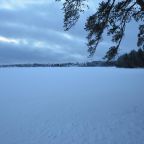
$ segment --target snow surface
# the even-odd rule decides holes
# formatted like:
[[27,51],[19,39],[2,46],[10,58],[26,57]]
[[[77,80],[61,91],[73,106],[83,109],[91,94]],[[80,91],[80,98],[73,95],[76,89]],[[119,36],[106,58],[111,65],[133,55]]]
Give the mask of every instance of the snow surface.
[[0,144],[144,144],[144,69],[128,69],[106,68],[6,68],[4,69],[0,69]]

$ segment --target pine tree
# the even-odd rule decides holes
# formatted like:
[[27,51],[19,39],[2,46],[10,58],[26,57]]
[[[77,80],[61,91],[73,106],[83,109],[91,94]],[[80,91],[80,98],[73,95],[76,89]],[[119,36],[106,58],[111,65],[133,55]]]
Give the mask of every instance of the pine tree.
[[[89,16],[87,20],[85,25],[85,29],[88,33],[87,40],[88,38],[87,46],[88,44],[88,51],[90,56],[93,56],[95,52],[98,45],[101,41],[105,30],[107,31],[107,35],[112,37],[112,41],[114,44],[114,46],[111,46],[106,54],[105,58],[109,61],[113,59],[117,54],[125,32],[126,25],[133,20],[134,20],[138,23],[140,22],[144,22],[144,0],[120,0],[122,1],[114,0],[101,0],[100,2],[97,10],[93,15]],[[64,18],[64,28],[66,31],[70,29],[73,25],[75,25],[79,18],[80,17],[80,13],[85,11],[86,7],[88,7],[88,1],[90,0],[65,0],[63,4]],[[139,31],[138,35],[137,46],[140,48],[144,48],[144,24],[140,24],[139,27]],[[55,0],[58,1],[62,1],[60,0]]]

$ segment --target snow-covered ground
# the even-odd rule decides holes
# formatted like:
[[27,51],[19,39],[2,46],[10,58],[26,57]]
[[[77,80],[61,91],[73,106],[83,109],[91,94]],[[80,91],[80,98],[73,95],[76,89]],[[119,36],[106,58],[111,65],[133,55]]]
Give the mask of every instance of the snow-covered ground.
[[0,144],[144,144],[144,69],[128,69],[106,68],[6,68],[4,69],[0,69]]

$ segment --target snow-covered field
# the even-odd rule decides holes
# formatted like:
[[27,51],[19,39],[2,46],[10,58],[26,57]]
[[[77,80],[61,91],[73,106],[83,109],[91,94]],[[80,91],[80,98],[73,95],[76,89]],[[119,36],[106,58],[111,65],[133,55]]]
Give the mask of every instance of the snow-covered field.
[[0,144],[144,144],[144,69],[128,69],[106,68],[6,68],[4,69],[0,69]]

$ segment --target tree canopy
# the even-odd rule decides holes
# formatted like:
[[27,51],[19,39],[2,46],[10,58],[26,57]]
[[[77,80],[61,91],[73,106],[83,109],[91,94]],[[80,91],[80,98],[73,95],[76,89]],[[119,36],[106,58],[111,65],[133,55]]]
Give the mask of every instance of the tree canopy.
[[[93,56],[99,43],[101,42],[103,35],[104,31],[106,30],[108,36],[111,36],[112,41],[114,45],[110,47],[106,54],[104,58],[108,60],[109,61],[113,59],[118,53],[119,48],[123,37],[125,33],[125,30],[127,23],[131,22],[132,20],[136,21],[139,25],[139,32],[137,36],[138,38],[137,42],[137,46],[144,49],[144,0],[100,0],[99,6],[98,7],[95,13],[87,18],[85,25],[85,29],[88,33],[87,37],[88,41],[87,43],[88,47],[88,51],[90,56]],[[67,32],[71,27],[75,25],[78,20],[80,16],[80,13],[85,11],[86,7],[88,7],[88,4],[89,0],[66,0],[63,2],[64,20],[64,28]],[[60,0],[55,0],[58,1],[62,1]]]

